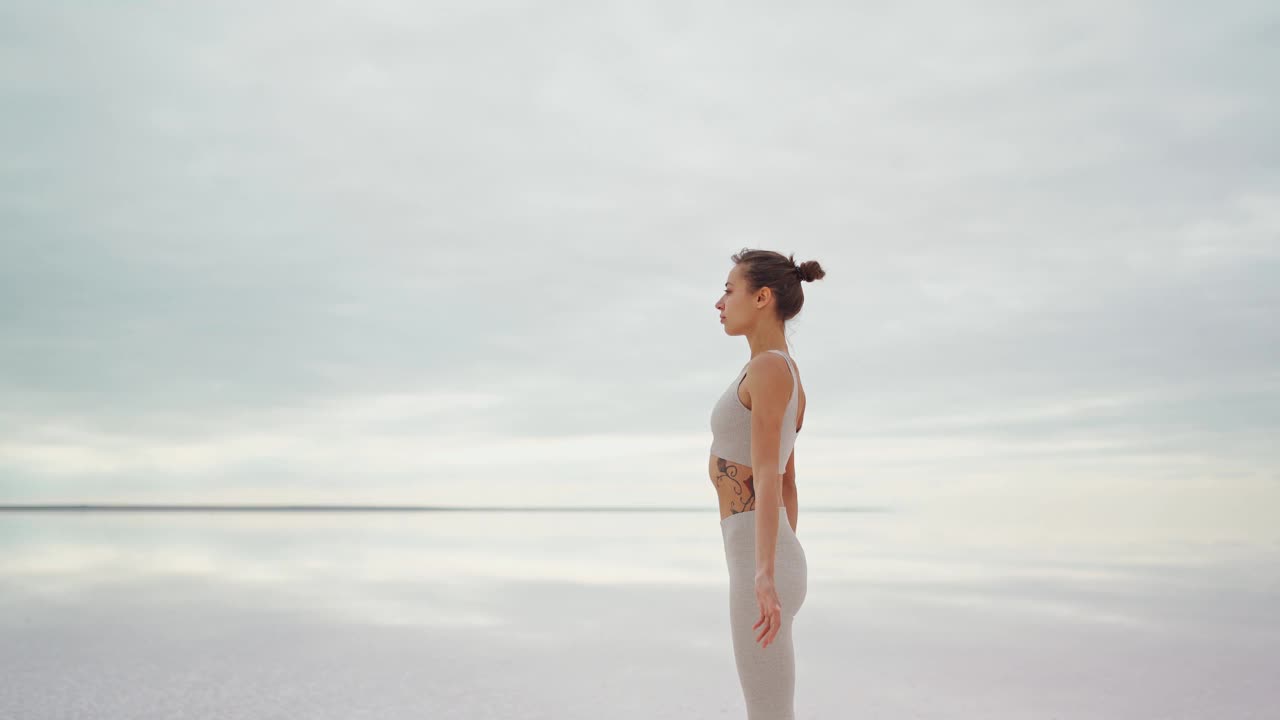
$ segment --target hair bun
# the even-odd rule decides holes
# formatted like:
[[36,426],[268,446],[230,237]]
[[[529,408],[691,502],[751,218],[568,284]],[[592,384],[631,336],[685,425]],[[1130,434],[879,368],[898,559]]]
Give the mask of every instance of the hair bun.
[[817,261],[810,260],[804,262],[797,266],[798,273],[802,281],[813,281],[821,278],[825,276],[825,272]]

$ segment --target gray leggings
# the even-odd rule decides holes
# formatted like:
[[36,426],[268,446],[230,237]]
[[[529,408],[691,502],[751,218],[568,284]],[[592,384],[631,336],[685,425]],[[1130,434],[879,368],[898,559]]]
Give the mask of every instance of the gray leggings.
[[746,704],[748,720],[794,720],[795,665],[792,632],[793,619],[802,605],[807,591],[807,562],[803,549],[786,516],[786,508],[780,505],[775,561],[775,585],[781,607],[781,626],[774,640],[765,649],[755,639],[763,630],[764,626],[752,629],[761,616],[755,593],[755,510],[733,514],[720,521],[729,576],[729,602],[731,633],[737,668]]

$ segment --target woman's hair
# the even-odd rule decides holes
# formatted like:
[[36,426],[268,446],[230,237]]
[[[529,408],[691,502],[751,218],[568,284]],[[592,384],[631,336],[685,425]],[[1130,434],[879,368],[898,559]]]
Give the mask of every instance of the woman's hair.
[[817,261],[805,261],[797,267],[792,256],[784,256],[774,251],[743,248],[741,252],[730,256],[734,264],[745,264],[744,274],[753,292],[766,286],[770,288],[776,299],[777,314],[784,323],[798,314],[804,303],[804,295],[800,284],[802,280],[810,282],[825,277],[825,272]]

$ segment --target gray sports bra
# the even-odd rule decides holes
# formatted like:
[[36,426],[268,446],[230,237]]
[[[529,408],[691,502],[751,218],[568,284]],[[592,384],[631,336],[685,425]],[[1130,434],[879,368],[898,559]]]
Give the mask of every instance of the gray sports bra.
[[[748,363],[721,396],[711,412],[710,423],[713,436],[710,453],[738,464],[751,466],[751,411],[743,405],[738,396],[738,388],[746,373]],[[791,358],[782,350],[767,350],[785,357],[792,376],[793,388],[783,418],[779,447],[779,458],[777,469],[780,474],[784,472],[796,438],[796,419],[798,407],[798,377]]]

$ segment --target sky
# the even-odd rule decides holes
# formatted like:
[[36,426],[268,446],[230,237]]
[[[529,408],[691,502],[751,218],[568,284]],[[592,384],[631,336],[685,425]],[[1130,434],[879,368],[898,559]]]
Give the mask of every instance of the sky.
[[744,337],[725,335],[715,307],[737,251],[759,247],[821,263],[828,276],[805,286],[806,304],[785,331],[808,398],[795,458],[801,508],[875,505],[1036,524],[1047,520],[1226,538],[1274,538],[1280,499],[1280,144],[1279,9],[1267,2],[823,3],[218,2],[5,2],[0,5],[0,503],[176,503],[235,502],[714,507],[716,494],[706,474],[710,408],[750,355]]

